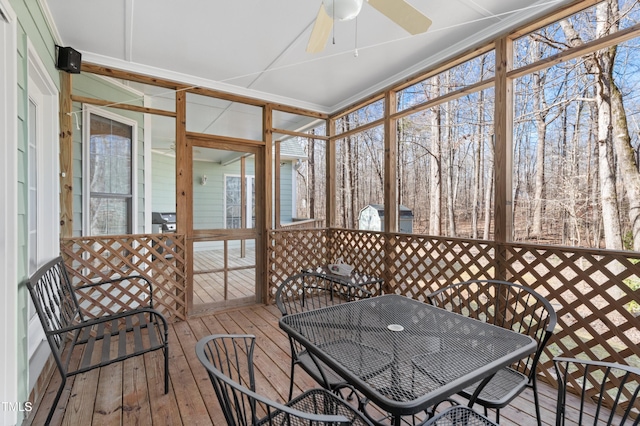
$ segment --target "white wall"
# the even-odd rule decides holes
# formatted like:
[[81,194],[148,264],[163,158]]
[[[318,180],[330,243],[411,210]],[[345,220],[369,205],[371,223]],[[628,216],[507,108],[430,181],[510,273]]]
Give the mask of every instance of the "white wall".
[[[0,363],[2,367],[0,375],[0,402],[18,402],[18,369],[17,333],[18,327],[17,273],[17,253],[17,130],[17,19],[7,0],[0,0],[0,64],[0,142],[0,197],[3,201],[0,205],[0,320],[3,325],[0,329]],[[11,410],[5,410],[0,407],[0,425],[12,425],[17,423],[18,412]]]

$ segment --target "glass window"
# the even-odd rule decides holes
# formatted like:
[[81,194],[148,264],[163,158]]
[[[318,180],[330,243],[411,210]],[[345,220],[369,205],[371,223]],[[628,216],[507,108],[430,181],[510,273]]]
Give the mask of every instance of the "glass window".
[[[243,228],[242,223],[242,199],[241,176],[225,176],[225,228],[232,229]],[[255,228],[255,177],[251,176],[246,176],[246,208],[247,228]]]
[[136,132],[135,125],[122,122],[91,112],[89,122],[89,174],[88,178],[89,206],[89,218],[88,231],[90,235],[109,235],[128,234],[132,232],[132,210],[133,188],[132,178],[133,154],[133,136]]

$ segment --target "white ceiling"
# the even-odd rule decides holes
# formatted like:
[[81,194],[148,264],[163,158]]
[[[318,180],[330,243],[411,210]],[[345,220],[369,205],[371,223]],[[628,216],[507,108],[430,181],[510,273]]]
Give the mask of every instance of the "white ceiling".
[[572,0],[407,0],[416,8],[433,20],[433,26],[424,34],[411,36],[372,7],[365,3],[357,21],[358,56],[354,56],[356,37],[356,21],[337,22],[335,26],[335,45],[330,42],[321,54],[305,53],[306,45],[322,0],[40,0],[50,15],[60,45],[71,46],[82,53],[83,60],[211,88],[328,113],[333,112],[431,65],[544,13],[561,7]]

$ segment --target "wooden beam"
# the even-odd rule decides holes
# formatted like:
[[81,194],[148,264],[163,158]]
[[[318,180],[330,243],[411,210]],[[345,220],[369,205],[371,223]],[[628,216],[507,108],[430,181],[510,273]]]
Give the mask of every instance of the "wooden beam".
[[133,72],[121,70],[115,68],[103,66],[86,62],[82,62],[81,69],[84,72],[111,77],[116,79],[120,79],[156,86],[177,90],[185,90],[190,86],[173,81],[161,78],[149,76]]
[[390,117],[394,119],[398,119],[439,105],[448,102],[458,99],[469,94],[477,92],[494,86],[495,80],[493,77],[464,87],[446,94],[419,104],[414,105],[398,112],[394,112]]
[[331,228],[336,226],[336,176],[336,141],[331,138],[335,135],[336,127],[335,119],[328,119],[326,127],[328,132],[329,139],[326,145],[326,226]]
[[508,72],[508,77],[513,79],[536,72],[581,56],[636,38],[640,35],[640,23],[635,25],[578,46],[568,48],[554,55]]
[[71,94],[72,90],[72,74],[65,72],[60,72],[60,77],[61,85],[59,99],[60,135],[59,134],[60,154],[60,232],[62,238],[73,236],[73,123]]
[[82,62],[82,71],[94,74],[146,84],[153,86],[163,87],[180,91],[188,91],[188,92],[235,102],[262,107],[268,104],[274,109],[295,114],[303,115],[320,119],[324,119],[328,118],[328,114],[297,107],[276,103],[270,103],[264,100],[246,96],[238,95],[213,89],[197,86],[191,86],[184,83],[137,73],[85,62]]
[[384,99],[386,90],[374,94],[358,101],[345,108],[334,114],[332,114],[330,118],[334,119],[338,119],[358,110],[363,107],[378,101]]
[[562,19],[594,5],[602,1],[603,0],[576,0],[573,2],[564,6],[560,9],[552,12],[543,17],[538,19],[531,23],[523,26],[514,31],[510,35],[510,39],[515,39],[538,29],[549,25]]
[[496,70],[494,130],[495,162],[494,228],[494,240],[499,243],[511,241],[513,236],[512,187],[513,172],[512,168],[513,128],[514,101],[513,96],[513,80],[507,76],[513,62],[513,42],[505,36],[496,41]]
[[279,140],[274,142],[274,186],[274,195],[275,199],[274,206],[274,226],[276,230],[281,227],[280,217],[281,213],[280,202],[281,204],[281,176],[280,155],[281,143]]
[[[222,136],[199,133],[191,132],[186,132],[187,138],[195,141],[208,142],[215,141],[216,144],[220,144],[224,145],[226,142],[230,145],[234,145],[261,146],[265,146],[265,141],[254,140],[241,138],[237,138],[226,136]],[[229,148],[231,150],[237,151],[237,148],[233,149]],[[228,148],[222,147],[221,149],[226,149]]]
[[256,182],[256,228],[257,233],[256,250],[256,293],[258,303],[264,303],[268,300],[269,282],[269,275],[267,271],[268,259],[267,261],[269,239],[270,231],[273,227],[272,200],[273,156],[272,152],[273,140],[272,130],[273,114],[273,110],[270,105],[266,105],[263,109],[263,132],[264,144],[256,157],[256,176],[260,178],[260,183]]
[[[248,219],[247,216],[247,201],[246,203],[247,196],[246,173],[246,156],[242,156],[240,160],[241,188],[241,227],[243,230],[247,228]],[[242,239],[240,242],[241,248],[241,258],[246,258],[246,240]],[[226,245],[225,247],[225,256],[226,254]],[[226,284],[226,277],[225,282]]]
[[286,130],[286,129],[273,128],[272,130],[274,134],[283,134],[285,135],[301,137],[309,139],[310,138],[321,140],[328,140],[328,136],[324,136],[313,134],[295,131]]
[[421,71],[407,78],[403,81],[394,85],[392,90],[399,91],[446,71],[469,60],[486,53],[492,50],[494,47],[493,41],[484,45],[467,50],[448,60],[444,60],[434,67],[425,71]]
[[[357,134],[376,127],[384,125],[385,121],[385,117],[378,119],[349,130],[342,133],[331,136],[330,135],[330,139],[337,140],[346,138],[352,135]],[[335,124],[335,119],[334,122]]]
[[397,138],[397,120],[390,117],[396,110],[396,92],[388,91],[385,97],[384,143],[384,208],[385,212],[384,219],[384,228],[385,232],[393,233],[398,232],[398,218],[399,212],[397,176],[397,163],[398,159]]
[[330,115],[330,118],[335,119],[342,117],[363,107],[373,102],[383,99],[387,91],[393,91],[397,92],[403,89],[447,70],[468,60],[492,50],[494,46],[493,41],[484,45],[478,47],[474,47],[449,60],[442,61],[431,68],[420,71],[405,79],[399,82],[393,83],[383,90],[356,102],[346,107],[335,113]]
[[235,228],[231,229],[194,229],[190,238],[194,241],[211,241],[212,239],[219,240],[233,240],[252,239],[256,238],[256,231],[252,228],[248,228],[242,229]]
[[121,103],[116,103],[109,101],[98,99],[74,95],[72,95],[71,100],[75,102],[113,108],[121,109],[143,113],[153,114],[158,115],[171,117],[175,117],[178,115],[174,112],[170,111],[127,104]]
[[175,207],[177,232],[186,235],[185,247],[186,283],[186,288],[187,316],[193,311],[193,283],[194,271],[192,259],[193,259],[192,223],[193,195],[193,177],[191,173],[192,153],[186,134],[186,94],[184,91],[176,92],[176,113],[175,136],[176,140],[175,147],[176,154],[175,158],[176,162],[176,209]]
[[281,104],[272,103],[271,105],[274,111],[279,111],[293,114],[306,116],[315,118],[325,120],[329,117],[329,114],[305,109],[303,108],[289,106]]

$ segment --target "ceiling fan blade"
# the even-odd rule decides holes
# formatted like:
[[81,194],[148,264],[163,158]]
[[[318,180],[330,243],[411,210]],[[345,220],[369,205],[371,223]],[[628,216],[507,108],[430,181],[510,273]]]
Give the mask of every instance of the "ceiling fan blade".
[[427,31],[433,22],[418,10],[404,0],[368,0],[369,4],[400,26],[413,35],[423,33]]
[[333,20],[326,12],[323,4],[321,4],[319,11],[314,24],[306,50],[309,53],[317,53],[323,51],[328,40],[333,26]]

